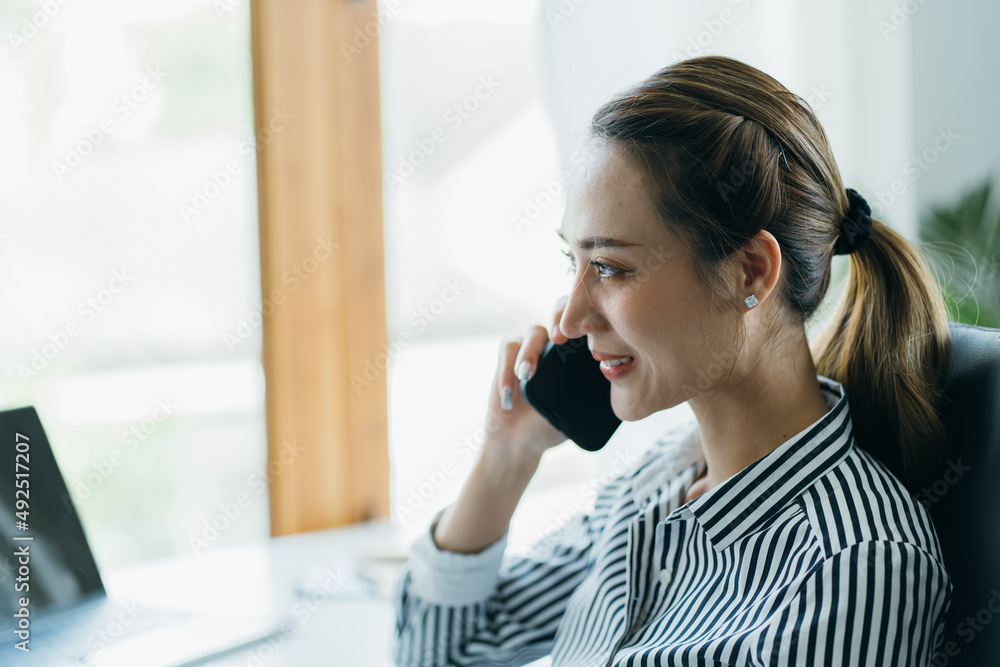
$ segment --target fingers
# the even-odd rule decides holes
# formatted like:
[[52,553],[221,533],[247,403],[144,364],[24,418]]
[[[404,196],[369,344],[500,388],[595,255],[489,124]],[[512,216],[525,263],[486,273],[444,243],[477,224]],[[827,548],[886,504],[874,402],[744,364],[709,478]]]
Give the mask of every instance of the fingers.
[[505,410],[513,409],[514,391],[517,380],[514,370],[514,361],[521,347],[522,336],[508,336],[502,340],[500,350],[500,357],[498,367],[498,390],[500,397],[501,407]]
[[551,336],[542,325],[532,325],[523,336],[510,335],[501,340],[497,378],[497,390],[500,397],[501,407],[505,410],[513,409],[515,395],[522,379],[531,379],[536,369],[538,360],[550,339],[557,344],[564,344],[570,339],[559,330],[558,323],[561,318],[568,300],[568,295],[563,295],[556,300]]
[[538,324],[528,328],[514,364],[515,373],[518,380],[530,379],[537,367],[537,362],[549,340],[547,330]]
[[561,345],[566,343],[569,339],[559,328],[558,324],[562,317],[568,299],[568,295],[563,295],[556,300],[551,331],[549,336],[553,343]]

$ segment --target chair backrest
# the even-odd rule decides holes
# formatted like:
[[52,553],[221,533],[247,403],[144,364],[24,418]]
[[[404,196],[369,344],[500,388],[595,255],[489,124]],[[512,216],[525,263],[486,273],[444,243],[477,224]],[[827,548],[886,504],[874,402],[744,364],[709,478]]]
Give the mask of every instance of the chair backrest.
[[934,664],[954,667],[1000,665],[1000,330],[951,322],[953,342],[945,392],[954,406],[944,414],[952,448],[947,462],[932,484],[918,493],[917,497],[929,511],[941,544],[946,567],[952,579],[954,590],[947,620],[942,654]]

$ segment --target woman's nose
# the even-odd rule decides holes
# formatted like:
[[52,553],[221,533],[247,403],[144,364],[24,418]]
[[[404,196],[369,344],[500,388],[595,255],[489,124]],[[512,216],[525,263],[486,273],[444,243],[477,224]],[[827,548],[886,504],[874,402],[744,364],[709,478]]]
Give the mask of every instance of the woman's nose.
[[559,324],[559,329],[566,336],[572,339],[581,337],[589,333],[601,331],[606,325],[606,321],[596,307],[582,279],[577,279],[572,290],[569,294]]

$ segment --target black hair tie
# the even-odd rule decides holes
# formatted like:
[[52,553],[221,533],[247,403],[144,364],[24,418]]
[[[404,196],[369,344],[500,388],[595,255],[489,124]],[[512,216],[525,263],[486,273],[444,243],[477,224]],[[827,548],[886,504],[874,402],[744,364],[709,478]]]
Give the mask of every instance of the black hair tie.
[[873,222],[871,215],[871,210],[865,199],[854,189],[848,187],[847,192],[849,203],[849,209],[839,229],[840,236],[835,244],[833,253],[837,255],[842,254],[850,254],[859,248],[869,236]]

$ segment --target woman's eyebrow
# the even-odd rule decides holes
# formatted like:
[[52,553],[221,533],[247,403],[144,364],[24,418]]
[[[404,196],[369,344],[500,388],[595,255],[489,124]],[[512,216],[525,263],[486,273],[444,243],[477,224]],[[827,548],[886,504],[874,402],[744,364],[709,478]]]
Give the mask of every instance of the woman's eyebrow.
[[[597,236],[593,236],[584,239],[575,245],[579,248],[585,250],[596,248],[610,247],[614,248],[640,246],[641,244],[626,241],[609,237]],[[569,243],[559,228],[554,229],[558,235],[564,242]]]

